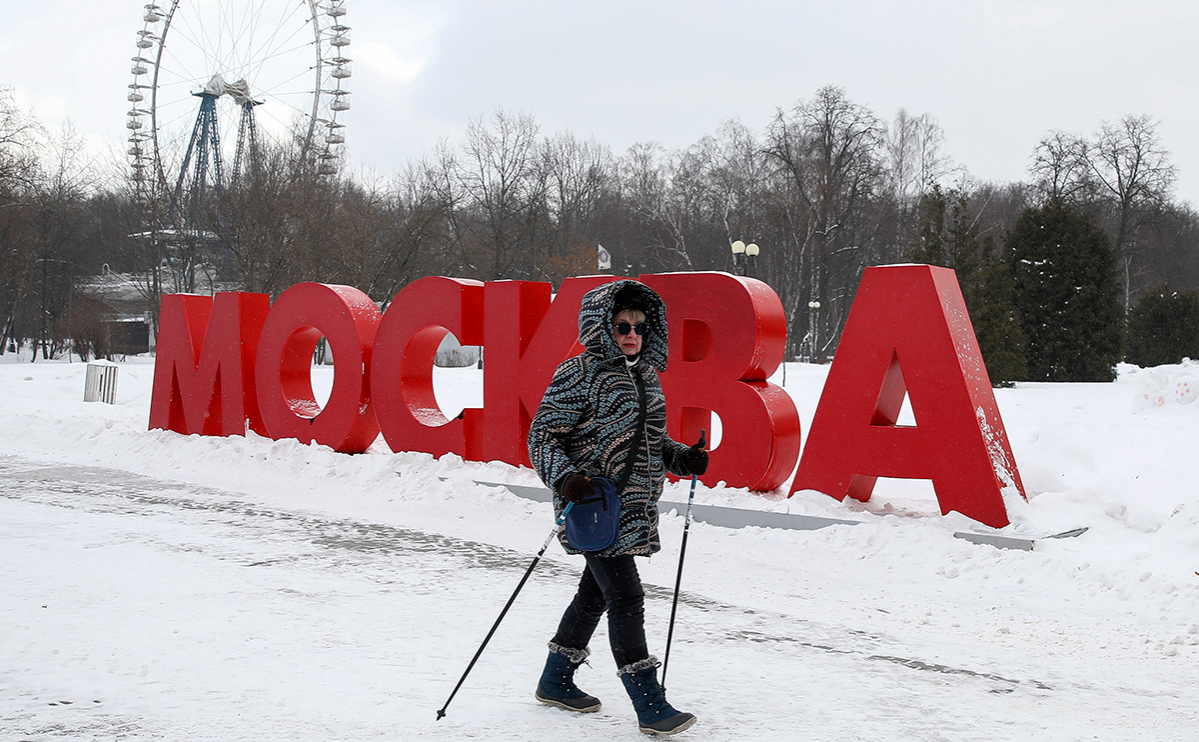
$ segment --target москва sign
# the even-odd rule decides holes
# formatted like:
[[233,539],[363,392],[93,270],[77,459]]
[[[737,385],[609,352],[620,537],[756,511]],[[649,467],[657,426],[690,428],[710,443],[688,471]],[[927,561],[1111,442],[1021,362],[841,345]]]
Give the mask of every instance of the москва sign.
[[[363,451],[382,433],[390,449],[528,465],[525,445],[529,424],[558,363],[579,351],[576,319],[582,295],[613,276],[568,278],[553,297],[551,284],[527,281],[479,281],[428,276],[403,288],[383,314],[363,292],[349,286],[303,283],[286,290],[271,306],[267,295],[241,292],[163,296],[149,427],[207,435],[242,435],[249,428],[264,436],[320,443],[349,454]],[[780,300],[764,282],[720,273],[677,273],[640,276],[667,304],[670,342],[668,368],[660,375],[668,405],[668,431],[675,440],[692,441],[719,414],[723,435],[703,481],[762,491],[777,489],[795,469],[789,492],[814,489],[837,498],[869,499],[877,477],[932,479],[942,512],[956,511],[996,528],[1008,524],[1002,491],[1025,494],[956,278],[950,269],[921,265],[867,267],[847,321],[797,471],[801,434],[797,409],[784,390],[766,381],[782,361],[787,326]],[[432,386],[433,358],[446,333],[485,349],[484,406],[448,420],[437,406]],[[311,391],[311,357],[321,336],[332,346],[335,374],[330,400],[321,408]],[[906,392],[918,425],[895,425]]]

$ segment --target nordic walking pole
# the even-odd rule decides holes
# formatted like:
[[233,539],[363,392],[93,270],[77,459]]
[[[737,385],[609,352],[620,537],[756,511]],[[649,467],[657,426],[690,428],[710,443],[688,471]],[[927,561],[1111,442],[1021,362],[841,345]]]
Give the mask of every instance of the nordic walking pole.
[[536,566],[564,522],[568,512],[572,509],[574,503],[568,502],[561,515],[557,518],[553,529],[548,536],[521,579],[512,595],[509,599],[472,659],[442,708],[437,711],[437,720],[441,720],[446,714],[446,710],[477,661]]
[[[680,555],[669,625],[668,635],[662,668],[661,685],[665,691],[665,680],[669,657],[680,587],[690,522],[692,518],[692,505],[694,500],[697,476],[693,474],[691,478],[691,484],[680,551]],[[699,442],[702,449],[706,441],[706,431],[702,430]]]

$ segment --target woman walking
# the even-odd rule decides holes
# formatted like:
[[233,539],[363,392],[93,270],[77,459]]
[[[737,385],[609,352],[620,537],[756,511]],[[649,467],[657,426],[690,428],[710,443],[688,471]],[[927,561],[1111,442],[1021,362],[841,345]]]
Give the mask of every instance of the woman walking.
[[591,477],[605,477],[617,483],[620,503],[619,528],[615,542],[599,551],[585,552],[570,545],[564,530],[558,535],[567,553],[584,555],[586,564],[575,596],[560,620],[535,696],[541,702],[580,712],[598,711],[601,703],[574,685],[574,672],[590,653],[588,643],[605,610],[608,614],[608,637],[618,672],[635,709],[642,732],[669,735],[689,729],[697,717],[672,708],[657,677],[658,660],[648,652],[644,628],[644,594],[633,556],[648,556],[660,550],[657,505],[666,472],[681,476],[705,473],[709,459],[700,442],[691,447],[671,440],[665,431],[665,402],[658,375],[667,365],[666,308],[657,293],[635,280],[620,280],[595,288],[584,296],[579,316],[579,340],[586,351],[560,364],[531,424],[528,442],[530,459],[542,480],[553,490],[555,514],[560,514],[568,502],[580,503],[596,494]]

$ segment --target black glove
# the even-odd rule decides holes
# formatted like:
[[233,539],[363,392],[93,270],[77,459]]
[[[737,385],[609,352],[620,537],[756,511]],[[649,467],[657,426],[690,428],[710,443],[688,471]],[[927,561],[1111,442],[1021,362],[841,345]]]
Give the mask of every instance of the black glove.
[[705,443],[702,439],[681,455],[682,462],[689,473],[697,476],[702,475],[706,472],[709,461],[709,456],[707,452],[704,448]]
[[575,474],[566,478],[561,485],[561,493],[564,498],[573,503],[580,504],[585,500],[593,496],[595,492],[595,488],[590,479],[583,475],[579,474]]

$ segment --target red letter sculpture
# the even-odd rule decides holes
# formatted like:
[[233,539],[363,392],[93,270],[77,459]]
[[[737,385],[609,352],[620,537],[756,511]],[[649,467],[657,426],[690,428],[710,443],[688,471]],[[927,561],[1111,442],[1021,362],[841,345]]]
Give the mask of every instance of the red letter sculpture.
[[218,435],[245,435],[247,419],[255,433],[266,434],[258,409],[255,388],[255,350],[270,303],[266,294],[221,292],[215,298],[191,295],[166,295],[162,296],[149,427],[170,430],[185,434]]
[[[370,401],[369,367],[380,313],[368,296],[354,287],[303,282],[286,290],[274,303],[264,325],[258,347],[256,375],[260,410],[269,435],[274,439],[295,438],[305,443],[315,442],[345,453],[363,452],[380,433]],[[323,335],[327,339],[334,358],[334,385],[328,402],[322,410],[314,398],[311,383],[311,367],[314,348]]]
[[781,486],[793,470],[800,448],[800,424],[795,405],[785,391],[765,380],[782,361],[786,334],[785,316],[779,298],[766,284],[751,278],[739,278],[723,273],[641,275],[640,279],[660,294],[666,304],[670,339],[668,368],[661,378],[668,405],[668,433],[679,442],[694,443],[702,429],[711,430],[711,412],[716,412],[722,422],[722,436],[703,481],[710,484],[723,480],[729,485],[765,492]]
[[[807,444],[790,492],[811,488],[842,500],[847,495],[864,502],[870,498],[877,476],[932,480],[943,515],[952,509],[992,527],[1003,527],[1009,523],[1002,490],[1025,495],[955,274],[949,269],[921,265],[866,268],[810,429]],[[896,426],[906,389],[917,426]]]
[[578,343],[578,313],[583,295],[592,288],[616,279],[610,276],[567,277],[552,300],[552,285],[547,283],[518,281],[487,282],[485,297],[484,399],[483,420],[472,459],[481,461],[498,460],[528,467],[527,437],[531,420],[558,365],[567,358],[584,350]]
[[463,345],[482,345],[483,285],[480,281],[427,276],[410,284],[400,291],[389,306],[379,327],[371,369],[374,403],[380,427],[392,451],[423,451],[438,456],[450,452],[470,459],[468,427],[477,423],[480,410],[465,409],[461,420],[448,420],[441,411],[435,399],[432,378],[435,356],[444,337],[452,332]]

